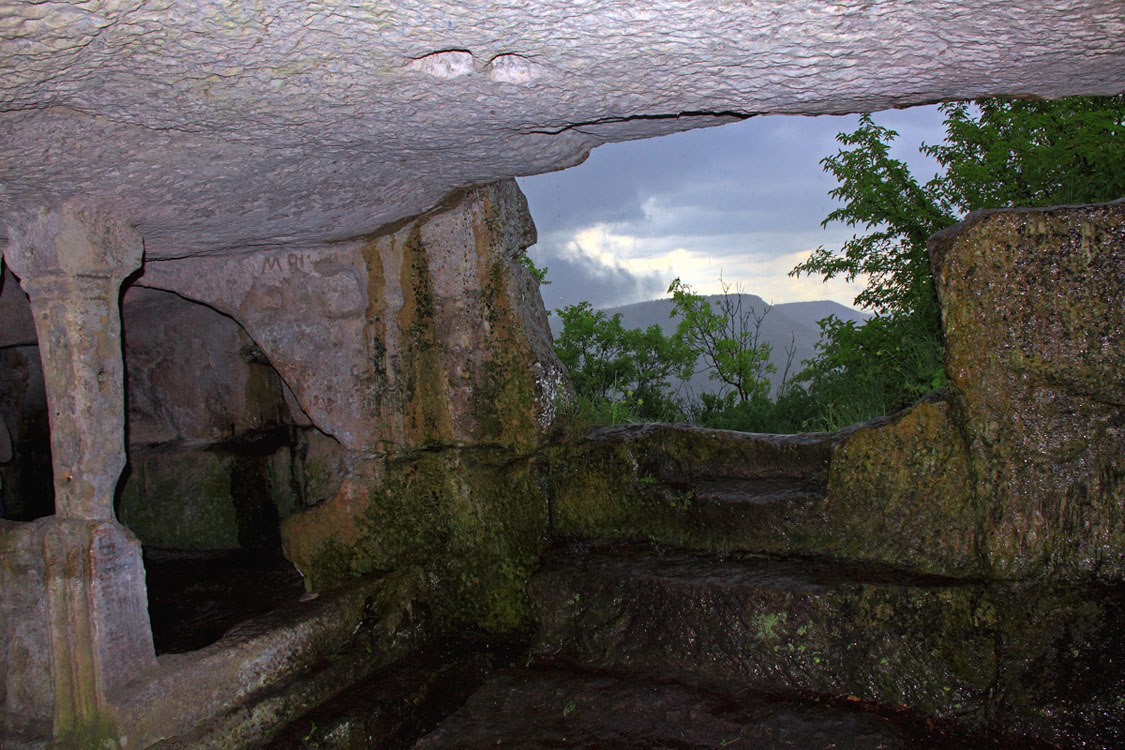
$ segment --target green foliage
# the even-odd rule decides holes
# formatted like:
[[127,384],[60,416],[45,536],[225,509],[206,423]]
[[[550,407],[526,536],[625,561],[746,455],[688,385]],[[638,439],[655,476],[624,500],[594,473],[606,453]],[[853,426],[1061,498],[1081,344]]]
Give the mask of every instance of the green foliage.
[[521,265],[531,273],[533,279],[538,282],[540,287],[546,286],[551,282],[547,280],[547,273],[550,269],[545,265],[541,268],[537,265],[525,253],[521,253],[515,256],[515,261]]
[[758,312],[751,306],[743,307],[743,296],[738,290],[731,295],[728,284],[722,282],[723,292],[714,309],[707,299],[693,292],[689,285],[676,278],[669,288],[673,303],[673,314],[681,317],[675,337],[705,362],[710,378],[732,389],[730,403],[741,403],[768,398],[769,386],[768,375],[776,370],[769,360],[773,348],[760,340],[761,325],[771,308]]
[[881,415],[886,415],[914,402],[924,395],[944,388],[947,382],[943,362],[944,347],[940,335],[931,326],[929,315],[877,316],[861,326],[831,317],[820,322],[822,336],[817,355],[799,376],[807,400],[813,407],[805,414],[802,428],[812,430],[834,430]]
[[541,268],[535,265],[531,258],[524,253],[522,253],[516,256],[516,261],[530,272],[530,273],[539,285],[548,285],[552,282],[546,279],[549,268],[545,266]]
[[791,272],[853,279],[866,275],[869,283],[854,302],[875,312],[877,316],[863,327],[833,319],[822,322],[823,337],[817,358],[797,377],[818,409],[810,424],[828,429],[892,412],[945,383],[940,313],[925,243],[930,235],[950,225],[968,211],[984,208],[1101,202],[1125,195],[1125,96],[1047,101],[992,100],[944,105],[946,143],[921,148],[945,167],[945,173],[920,186],[905,164],[888,156],[896,132],[877,125],[869,114],[862,117],[855,132],[838,134],[837,140],[846,147],[821,162],[840,184],[829,193],[844,203],[824,220],[862,227],[866,234],[853,236],[838,253],[820,248]]
[[712,428],[764,433],[793,433],[816,429],[811,426],[816,413],[816,406],[803,388],[787,388],[780,391],[774,400],[763,398],[738,403],[728,393],[726,398],[703,393],[697,402],[691,405],[690,422]]
[[715,307],[677,278],[669,288],[680,324],[676,335],[666,339],[655,326],[645,331],[624,331],[618,317],[608,318],[585,303],[560,310],[565,328],[555,347],[571,371],[585,420],[598,423],[643,419],[673,420],[681,415],[680,405],[666,395],[669,377],[686,378],[699,357],[723,390],[684,407],[692,421],[712,427],[768,432],[834,429],[895,411],[946,385],[940,315],[926,244],[929,237],[973,209],[1100,202],[1125,196],[1125,96],[1044,101],[992,100],[944,105],[946,142],[921,148],[943,166],[945,173],[921,185],[904,162],[891,158],[889,148],[898,134],[863,115],[855,131],[836,136],[843,149],[821,161],[839,184],[829,193],[842,203],[822,223],[840,222],[860,230],[837,251],[819,248],[790,273],[869,280],[854,302],[877,315],[863,326],[830,318],[821,322],[822,337],[817,355],[794,380],[786,382],[772,402],[768,397],[769,345],[759,341],[759,330],[767,311],[744,310],[740,294],[726,294]]
[[667,392],[669,378],[688,378],[696,355],[676,337],[665,337],[657,324],[645,329],[624,329],[620,314],[610,317],[601,311],[594,310],[588,301],[556,310],[563,323],[563,329],[555,342],[556,353],[569,370],[579,403],[578,408],[584,418],[596,423],[614,423],[636,420],[675,420],[680,410]]
[[946,169],[945,177],[936,182],[942,200],[960,210],[1019,206],[1026,207],[1102,202],[1125,196],[1125,94],[1112,97],[1080,97],[1047,101],[1007,99],[979,100],[971,107],[964,103],[943,105],[947,135],[945,143],[920,149],[939,161]]
[[820,247],[792,271],[791,275],[818,273],[828,279],[843,275],[850,282],[862,274],[869,277],[868,286],[855,298],[855,304],[881,314],[911,313],[920,300],[928,297],[936,300],[925,244],[930,235],[954,223],[955,218],[940,200],[934,183],[921,187],[910,173],[906,164],[889,156],[891,142],[899,135],[895,131],[876,125],[870,115],[863,115],[856,131],[837,135],[838,143],[855,148],[841,150],[821,162],[840,184],[828,193],[845,204],[828,215],[821,226],[837,221],[852,226],[862,226],[868,233],[862,236],[854,235],[838,253]]

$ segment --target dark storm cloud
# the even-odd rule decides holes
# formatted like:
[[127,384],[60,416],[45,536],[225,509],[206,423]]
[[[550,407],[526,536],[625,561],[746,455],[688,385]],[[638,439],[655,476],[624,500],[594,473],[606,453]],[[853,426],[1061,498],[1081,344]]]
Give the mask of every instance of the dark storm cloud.
[[551,310],[583,300],[588,301],[596,308],[652,299],[663,296],[670,282],[658,274],[635,274],[623,268],[608,265],[593,257],[571,251],[550,252],[542,248],[535,248],[528,253],[537,265],[548,268],[548,284],[541,286],[540,291],[547,309]]
[[[724,127],[697,130],[656,139],[609,145],[595,150],[585,164],[562,172],[520,179],[540,233],[540,245],[531,255],[551,267],[555,288],[545,287],[543,295],[566,300],[590,299],[592,288],[608,296],[606,304],[618,304],[625,298],[612,296],[617,288],[623,296],[641,291],[663,294],[666,281],[656,282],[657,275],[639,276],[580,253],[571,242],[580,231],[602,223],[615,234],[638,238],[638,249],[681,246],[713,256],[735,256],[749,252],[779,256],[803,248],[840,243],[854,231],[836,224],[824,232],[819,224],[836,205],[828,193],[837,183],[824,172],[819,160],[839,150],[836,133],[855,129],[858,117],[793,117],[767,116]],[[909,163],[920,182],[932,177],[936,165],[916,152],[919,142],[939,142],[943,132],[940,113],[933,107],[877,113],[876,122],[901,132],[891,154]],[[579,298],[567,298],[563,290],[579,290]]]

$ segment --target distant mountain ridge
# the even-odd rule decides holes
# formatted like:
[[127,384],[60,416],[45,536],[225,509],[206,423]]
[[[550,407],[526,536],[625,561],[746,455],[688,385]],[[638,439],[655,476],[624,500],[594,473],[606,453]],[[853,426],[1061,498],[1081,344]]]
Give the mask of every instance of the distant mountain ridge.
[[[761,340],[771,345],[771,362],[777,371],[770,376],[771,388],[775,390],[780,384],[785,369],[786,351],[792,337],[796,348],[789,374],[790,378],[803,368],[803,361],[814,357],[816,345],[820,337],[819,320],[833,315],[844,321],[864,322],[872,316],[832,301],[813,301],[773,304],[762,323]],[[672,299],[660,299],[603,309],[609,317],[620,313],[623,326],[628,329],[646,328],[656,323],[667,336],[678,327],[679,317],[672,317]],[[714,393],[718,391],[718,383],[710,379],[707,372],[699,372],[687,384],[688,396],[698,396],[701,392]],[[761,311],[770,306],[757,295],[741,294],[743,307]],[[563,324],[556,314],[549,317],[553,336],[558,336]],[[721,295],[710,295],[705,298],[714,305]],[[696,369],[700,369],[704,366],[700,362]],[[669,383],[675,388],[678,383]]]

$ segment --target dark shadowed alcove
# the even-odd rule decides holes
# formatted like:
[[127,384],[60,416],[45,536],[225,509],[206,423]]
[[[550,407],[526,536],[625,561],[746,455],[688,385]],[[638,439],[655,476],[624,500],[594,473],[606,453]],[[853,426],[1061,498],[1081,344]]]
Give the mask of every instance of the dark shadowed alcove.
[[118,488],[115,507],[119,519],[137,534],[144,546],[151,622],[157,653],[193,650],[215,641],[232,625],[302,596],[301,574],[283,556],[278,526],[280,519],[312,502],[304,473],[309,444],[334,443],[312,426],[265,355],[237,322],[209,307],[168,292],[136,287],[125,292],[123,308],[123,345],[126,373],[128,464]]

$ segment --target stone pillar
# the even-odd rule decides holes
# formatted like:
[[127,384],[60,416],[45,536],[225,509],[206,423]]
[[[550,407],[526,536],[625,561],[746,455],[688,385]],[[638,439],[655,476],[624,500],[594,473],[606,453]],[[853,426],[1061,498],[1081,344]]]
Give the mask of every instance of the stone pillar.
[[143,249],[141,238],[133,229],[102,212],[69,204],[57,210],[45,210],[22,226],[10,228],[6,260],[31,300],[49,402],[56,513],[60,517],[94,520],[113,520],[112,495],[125,462],[124,430],[123,368],[120,344],[119,288],[125,277],[140,267]]
[[56,515],[44,531],[45,588],[54,691],[54,734],[60,744],[116,743],[121,737],[114,724],[110,701],[113,691],[145,668],[155,665],[140,545],[133,534],[114,520],[113,501],[115,487],[125,463],[123,371],[120,337],[119,288],[124,279],[141,265],[143,247],[139,233],[109,213],[74,202],[46,210],[10,229],[6,260],[30,298],[43,366],[49,411]]

